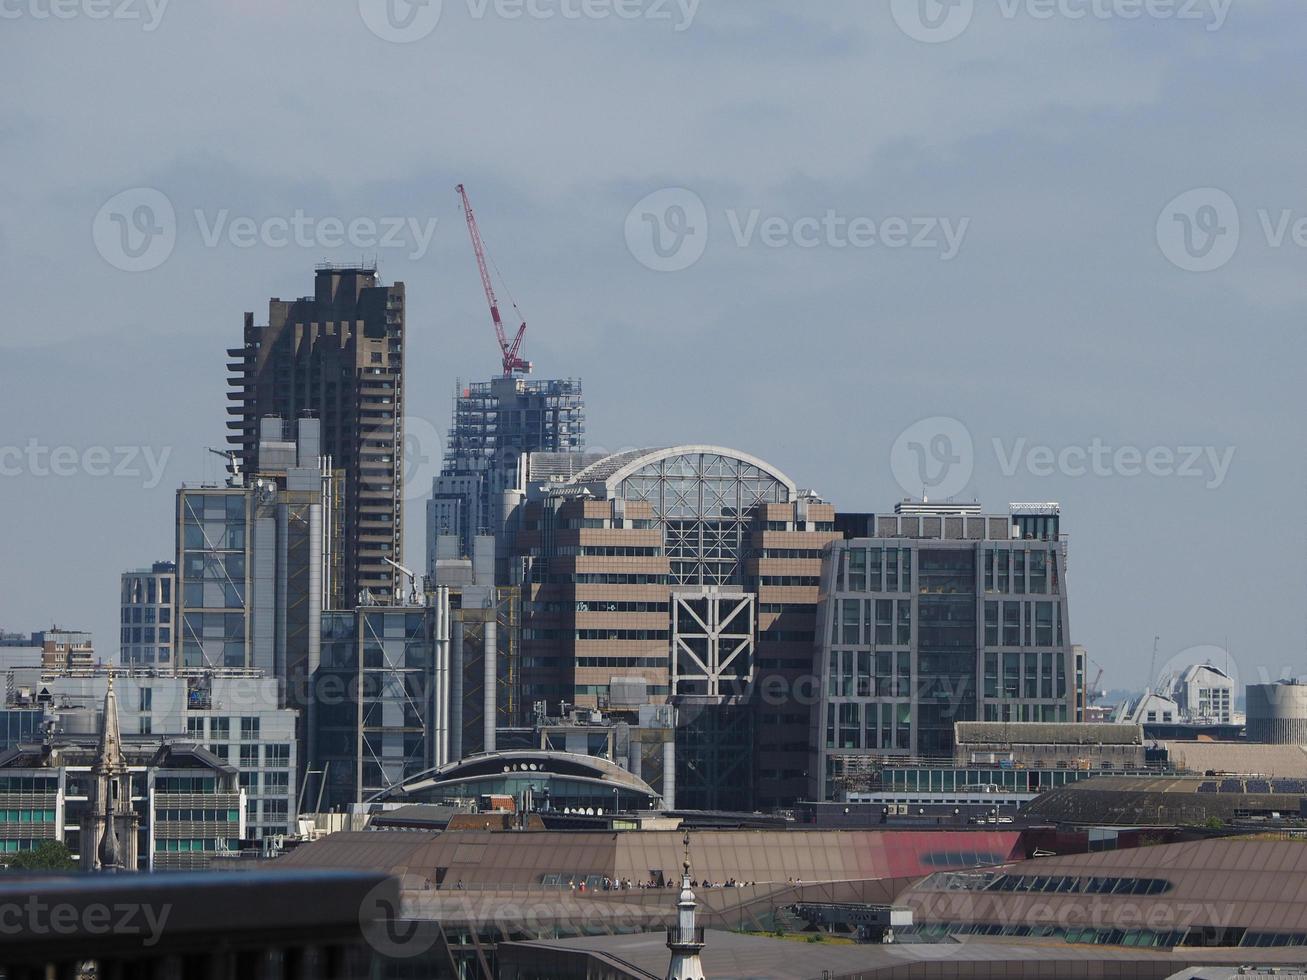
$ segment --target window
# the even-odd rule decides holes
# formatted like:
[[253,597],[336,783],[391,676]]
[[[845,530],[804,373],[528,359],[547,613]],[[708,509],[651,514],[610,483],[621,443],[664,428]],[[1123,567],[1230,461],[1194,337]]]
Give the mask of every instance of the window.
[[260,731],[260,719],[257,717],[242,717],[240,720],[240,737],[242,741],[258,740]]

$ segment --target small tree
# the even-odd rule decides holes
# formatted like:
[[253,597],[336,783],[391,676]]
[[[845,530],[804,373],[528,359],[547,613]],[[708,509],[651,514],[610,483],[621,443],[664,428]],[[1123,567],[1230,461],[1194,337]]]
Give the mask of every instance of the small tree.
[[43,840],[33,850],[18,852],[6,861],[6,869],[10,871],[63,871],[76,870],[77,866],[69,849],[61,840]]

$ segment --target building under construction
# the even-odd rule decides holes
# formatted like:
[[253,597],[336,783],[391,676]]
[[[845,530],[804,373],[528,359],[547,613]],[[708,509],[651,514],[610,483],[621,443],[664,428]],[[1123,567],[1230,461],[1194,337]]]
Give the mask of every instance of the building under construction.
[[533,452],[581,453],[585,444],[585,407],[580,380],[531,380],[519,377],[500,377],[487,382],[459,386],[441,474],[435,480],[427,514],[427,540],[429,561],[434,561],[436,538],[447,535],[457,536],[463,555],[471,556],[475,537],[485,535],[497,538],[497,551],[502,560],[509,550],[503,538],[506,510],[504,496],[524,488],[526,456]]

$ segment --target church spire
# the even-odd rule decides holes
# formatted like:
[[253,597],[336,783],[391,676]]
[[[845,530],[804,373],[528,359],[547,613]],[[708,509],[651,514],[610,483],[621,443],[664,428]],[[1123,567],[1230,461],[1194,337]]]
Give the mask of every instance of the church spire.
[[700,952],[704,945],[703,930],[695,925],[697,903],[691,886],[690,837],[687,830],[683,840],[685,851],[681,890],[677,906],[677,925],[668,930],[667,946],[672,953],[666,980],[705,980],[705,973],[700,958]]
[[103,708],[103,715],[98,749],[92,770],[94,774],[114,776],[125,774],[128,770],[123,754],[117,700],[113,684],[113,671],[108,674],[108,681]]
[[125,870],[123,849],[119,839],[117,826],[124,803],[130,809],[130,800],[120,800],[120,794],[129,792],[128,769],[123,753],[117,700],[113,684],[113,674],[110,670],[104,703],[98,750],[91,770],[96,779],[99,808],[104,827],[97,851],[99,870],[108,872]]

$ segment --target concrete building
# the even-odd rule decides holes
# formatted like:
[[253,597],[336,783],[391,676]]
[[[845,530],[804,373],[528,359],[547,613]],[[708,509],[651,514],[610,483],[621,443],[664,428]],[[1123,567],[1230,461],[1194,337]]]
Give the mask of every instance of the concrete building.
[[594,462],[568,476],[531,483],[516,522],[513,571],[522,588],[521,686],[524,700],[620,712],[651,704],[673,704],[677,714],[675,801],[678,808],[747,809],[776,806],[803,796],[806,775],[810,698],[804,698],[803,678],[811,673],[812,644],[822,548],[836,538],[833,507],[804,492],[778,468],[745,453],[720,447],[689,445],[625,452]]
[[12,854],[31,849],[47,839],[64,842],[83,871],[183,870],[204,868],[219,854],[235,852],[246,833],[242,804],[244,799],[236,770],[191,740],[172,740],[151,734],[137,735],[121,726],[116,695],[106,676],[101,711],[57,713],[35,741],[21,742],[0,753],[0,800],[5,819],[0,822],[0,852]]
[[1175,678],[1170,692],[1185,719],[1198,724],[1208,723],[1229,724],[1234,723],[1234,682],[1224,670],[1209,663],[1191,665]]
[[56,626],[51,629],[33,632],[30,638],[30,645],[40,650],[41,668],[52,671],[91,667],[96,661],[92,635],[87,632],[63,629]]
[[[115,700],[120,729],[129,737],[201,745],[218,761],[230,764],[246,797],[244,818],[248,836],[255,839],[293,832],[297,806],[299,755],[296,733],[296,712],[282,705],[278,680],[253,670],[192,671],[182,675],[138,669],[114,675]],[[102,669],[52,674],[16,669],[5,673],[6,701],[0,712],[0,730],[11,730],[10,746],[40,742],[47,733],[81,733],[96,730],[109,683],[108,671]]]
[[174,627],[173,618],[176,565],[174,561],[159,561],[149,567],[125,571],[121,577],[120,653],[119,662],[125,666],[171,666],[173,658]]
[[506,524],[527,483],[526,464],[531,453],[578,454],[585,450],[585,407],[580,380],[534,380],[518,377],[502,377],[458,387],[441,473],[433,482],[433,494],[427,505],[427,551],[430,574],[437,553],[436,539],[451,535],[457,539],[459,556],[471,556],[477,536],[495,537],[501,562],[496,581],[505,585],[507,556],[512,552],[512,541],[505,537]]
[[321,422],[321,454],[345,474],[342,498],[343,546],[340,563],[340,591],[345,600],[333,599],[331,606],[351,605],[363,591],[392,597],[400,583],[386,557],[402,563],[402,543],[405,284],[381,285],[375,267],[327,265],[316,268],[314,295],[291,301],[271,299],[267,325],[255,325],[253,313],[245,313],[243,345],[229,350],[229,443],[238,454],[244,472],[256,473],[269,467],[259,443],[261,420],[273,416],[290,421],[310,415]]
[[1057,504],[1013,505],[1007,515],[983,514],[979,505],[904,503],[891,515],[874,517],[875,536],[839,541],[828,550],[822,572],[822,598],[818,623],[818,675],[824,683],[816,723],[810,779],[811,799],[829,799],[841,781],[883,758],[952,758],[955,724],[962,721],[1065,722],[1074,718],[1076,700],[1066,587],[1066,551]]
[[1247,735],[1249,741],[1276,744],[1307,744],[1307,685],[1295,680],[1290,680],[1269,684],[1253,684],[1246,687]]

